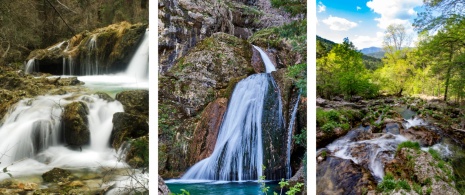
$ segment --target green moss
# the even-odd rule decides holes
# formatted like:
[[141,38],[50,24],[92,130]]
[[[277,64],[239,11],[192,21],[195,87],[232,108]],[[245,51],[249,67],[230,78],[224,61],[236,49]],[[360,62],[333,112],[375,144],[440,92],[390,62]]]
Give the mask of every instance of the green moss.
[[406,141],[407,142],[403,142],[399,144],[397,148],[397,152],[398,152],[403,148],[410,148],[418,151],[419,149],[420,151],[420,144],[418,142]]

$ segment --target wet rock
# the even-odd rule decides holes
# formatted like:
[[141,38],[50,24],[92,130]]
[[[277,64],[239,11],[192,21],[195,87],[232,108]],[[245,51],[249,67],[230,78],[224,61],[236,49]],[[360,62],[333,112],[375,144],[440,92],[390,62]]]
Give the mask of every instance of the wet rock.
[[116,95],[115,99],[119,101],[123,106],[125,112],[130,114],[148,117],[149,107],[149,94],[148,90],[127,90],[129,91],[124,91],[117,94]]
[[81,187],[85,185],[82,181],[73,181],[69,183],[68,186],[73,187]]
[[394,135],[396,135],[400,134],[400,125],[396,123],[387,123],[385,129],[384,128],[383,133],[390,133]]
[[329,156],[326,160],[322,162],[317,165],[317,171],[316,175],[317,181],[317,194],[362,194],[363,189],[370,190],[375,189],[376,185],[375,181],[368,170],[354,163],[350,160]]
[[71,177],[71,172],[63,169],[57,168],[53,168],[53,169],[49,171],[42,174],[42,177],[45,182],[56,182],[54,183],[61,182],[65,182],[69,181],[70,175]]
[[265,71],[265,66],[262,59],[260,54],[258,50],[254,48],[252,48],[253,53],[252,56],[251,60],[251,64],[253,67],[255,71],[255,73],[264,73]]
[[168,187],[165,183],[163,179],[159,174],[158,177],[158,194],[161,195],[169,195],[171,193]]
[[129,150],[126,155],[126,161],[131,167],[138,168],[148,168],[149,164],[149,152],[148,154],[149,146],[149,141],[148,136],[143,136],[138,138],[130,140],[130,146]]
[[78,102],[73,102],[69,104],[64,107],[64,111],[62,115],[62,125],[65,141],[68,145],[73,146],[81,146],[89,143],[90,139],[89,123],[87,116],[89,113],[89,109],[85,103],[80,101],[76,101]]
[[220,126],[223,120],[224,114],[227,108],[228,99],[224,98],[219,98],[207,105],[207,106],[203,111],[200,120],[197,125],[195,129],[193,134],[194,136],[191,140],[189,150],[189,156],[190,166],[201,160],[206,158],[210,156],[214,149]]
[[114,149],[118,150],[123,142],[131,138],[137,138],[148,134],[149,128],[148,122],[146,117],[142,117],[137,115],[130,114],[125,112],[118,112],[113,115],[112,123],[113,121],[113,129],[111,135],[110,142]]
[[429,129],[425,126],[415,126],[401,132],[402,135],[411,140],[417,141],[419,142],[421,146],[431,146],[439,142],[441,138],[441,136],[437,133]]
[[111,96],[104,92],[97,92],[93,94],[99,97],[99,98],[105,100],[109,102],[112,102],[116,100],[111,97]]

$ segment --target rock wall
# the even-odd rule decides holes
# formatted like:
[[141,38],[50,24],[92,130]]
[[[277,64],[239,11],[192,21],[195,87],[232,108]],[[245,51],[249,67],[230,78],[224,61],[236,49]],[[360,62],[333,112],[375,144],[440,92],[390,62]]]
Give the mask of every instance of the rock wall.
[[160,71],[162,74],[174,66],[175,63],[199,42],[217,32],[223,32],[245,39],[249,37],[258,29],[281,25],[291,21],[288,15],[273,8],[267,0],[235,0],[226,2],[214,0],[197,1],[181,0],[163,0],[158,3],[159,13],[158,12],[159,24],[158,28],[159,36],[159,59]]

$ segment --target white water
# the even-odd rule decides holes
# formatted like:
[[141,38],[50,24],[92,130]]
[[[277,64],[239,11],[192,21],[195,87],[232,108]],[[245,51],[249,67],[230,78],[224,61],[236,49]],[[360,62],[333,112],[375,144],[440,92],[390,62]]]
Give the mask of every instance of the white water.
[[33,59],[29,59],[25,67],[25,73],[29,74],[33,72],[35,64],[35,58],[31,58]]
[[149,34],[148,29],[147,29],[145,34],[144,35],[141,43],[135,53],[134,56],[131,60],[126,71],[125,70],[125,75],[127,75],[131,77],[143,79],[147,80],[148,76],[148,68],[149,52],[148,54],[149,47],[149,43],[148,38]]
[[254,45],[253,46],[254,48],[258,50],[260,54],[265,65],[266,71],[266,73],[271,73],[272,71],[276,71],[275,65],[273,65],[273,64],[269,58],[266,52],[264,52],[261,48]]
[[293,109],[288,130],[288,137],[287,142],[288,140],[287,147],[287,172],[286,174],[287,178],[291,178],[292,174],[292,171],[290,165],[291,152],[292,134],[293,128],[295,121],[298,105],[298,104],[300,100],[300,94],[301,96],[300,92],[297,98],[296,103]]
[[99,75],[100,73],[99,66],[99,62],[97,50],[97,36],[95,33],[87,43],[87,55],[84,61],[85,62],[81,62],[80,70],[81,74],[88,75]]
[[263,106],[265,95],[268,89],[269,82],[267,74],[256,74],[248,77],[237,84],[232,95],[228,108],[219,132],[214,151],[211,156],[199,162],[189,169],[181,179],[224,180],[251,180],[258,179],[262,174],[263,155],[262,138],[262,120]]
[[[1,164],[0,168],[7,167],[10,173],[15,177],[26,175],[30,175],[41,174],[55,167],[60,167],[70,169],[80,169],[84,168],[97,169],[103,166],[122,167],[126,164],[118,162],[117,156],[115,150],[109,147],[109,139],[112,128],[111,120],[114,113],[123,111],[122,105],[118,101],[111,102],[107,102],[95,96],[82,96],[73,101],[73,94],[67,94],[65,95],[41,96],[31,99],[26,99],[22,100],[5,116],[3,126],[0,127],[0,152],[3,154],[0,159]],[[61,120],[62,109],[68,104],[80,100],[86,102],[89,108],[90,113],[88,116],[91,135],[91,145],[82,147],[82,152],[69,149],[62,143]],[[0,180],[9,177],[5,174],[0,174]]]
[[[355,131],[360,131],[358,130],[353,130],[343,137],[338,139],[326,147],[335,156],[344,159],[348,159],[352,160],[355,164],[361,164],[363,161],[368,163],[368,167],[372,173],[375,178],[379,181],[384,177],[384,165],[380,156],[384,155],[383,158],[388,159],[393,159],[394,155],[389,153],[397,150],[397,145],[403,142],[409,140],[401,135],[385,134],[377,138],[372,139],[368,140],[357,141],[353,141],[355,135],[356,135]],[[367,153],[367,155],[362,155],[357,152],[360,150]]]

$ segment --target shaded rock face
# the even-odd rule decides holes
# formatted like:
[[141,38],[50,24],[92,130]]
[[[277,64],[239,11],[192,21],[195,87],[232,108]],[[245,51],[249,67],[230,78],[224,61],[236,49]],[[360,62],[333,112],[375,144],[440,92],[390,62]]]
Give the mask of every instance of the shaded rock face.
[[200,121],[198,122],[193,134],[194,136],[191,141],[189,145],[189,166],[191,166],[197,162],[210,156],[214,149],[221,124],[222,123],[224,114],[227,108],[228,99],[224,98],[220,98],[208,104],[204,110],[201,115]]
[[147,24],[131,24],[127,22],[120,23],[111,25],[103,28],[97,29],[91,32],[86,31],[76,35],[68,40],[58,43],[45,49],[39,49],[31,52],[27,59],[30,61],[26,67],[26,73],[37,72],[50,73],[56,75],[68,74],[77,75],[85,75],[111,73],[117,72],[125,70],[138,44],[141,40],[147,28]]
[[169,195],[171,193],[168,187],[165,183],[163,179],[159,174],[158,177],[158,194],[161,195]]
[[263,154],[264,155],[263,160],[264,164],[267,168],[264,173],[267,179],[278,180],[286,177],[287,142],[287,136],[285,126],[285,122],[282,113],[283,113],[281,99],[279,90],[271,77],[269,77],[269,84],[267,94],[265,97],[263,108],[262,123],[262,132]]
[[131,90],[127,91],[124,91],[117,94],[116,95],[115,99],[119,101],[122,104],[125,111],[127,113],[135,115],[141,115],[147,117],[148,117],[149,105],[149,94],[148,90]]
[[110,140],[114,149],[119,149],[123,142],[130,138],[137,138],[148,134],[149,128],[148,122],[146,117],[142,117],[124,112],[118,112],[113,115],[113,128]]
[[265,66],[262,59],[260,54],[258,50],[254,48],[252,48],[253,51],[251,60],[251,64],[253,67],[255,71],[255,73],[263,73],[267,70],[265,70]]
[[414,183],[421,184],[423,194],[426,194],[428,188],[431,188],[431,194],[459,194],[455,188],[455,184],[449,173],[453,173],[452,167],[448,164],[444,162],[442,166],[438,166],[438,161],[434,160],[429,153],[421,151],[417,151],[407,148],[402,148],[396,155],[394,159],[386,164],[385,169],[385,173],[391,173],[396,179],[405,179]]
[[89,143],[90,139],[89,123],[87,116],[89,113],[89,109],[85,103],[80,101],[76,101],[78,102],[73,102],[65,106],[64,111],[62,115],[62,125],[64,136],[65,141],[67,145],[74,146],[81,146]]
[[68,181],[70,176],[71,176],[71,172],[68,171],[63,169],[57,168],[53,168],[53,169],[49,171],[42,174],[42,177],[45,182],[64,182]]
[[316,175],[317,181],[317,194],[321,195],[340,194],[362,194],[362,189],[372,190],[375,189],[376,185],[375,181],[368,170],[354,163],[350,160],[333,157],[327,157],[326,159],[317,165],[317,171]]
[[158,30],[159,34],[159,61],[161,73],[165,73],[168,70],[183,56],[193,47],[199,42],[217,32],[223,32],[245,39],[249,37],[255,29],[279,25],[290,22],[289,17],[285,14],[276,9],[272,8],[269,2],[265,0],[229,1],[228,2],[212,0],[199,1],[179,0],[174,1],[164,0],[158,3],[159,10],[158,14],[159,20]]
[[142,168],[144,169],[149,167],[149,151],[148,153],[149,147],[149,142],[148,131],[147,129],[146,135],[136,138],[130,141],[130,146],[129,150],[126,155],[126,161],[131,167],[138,168]]

